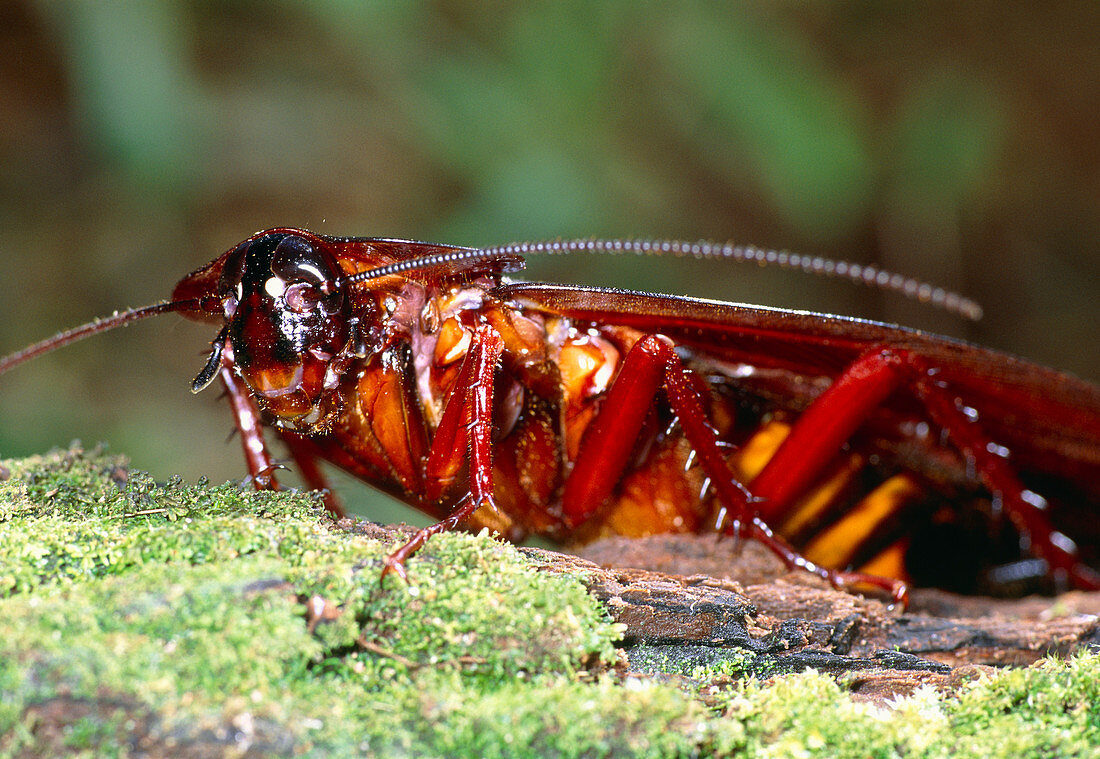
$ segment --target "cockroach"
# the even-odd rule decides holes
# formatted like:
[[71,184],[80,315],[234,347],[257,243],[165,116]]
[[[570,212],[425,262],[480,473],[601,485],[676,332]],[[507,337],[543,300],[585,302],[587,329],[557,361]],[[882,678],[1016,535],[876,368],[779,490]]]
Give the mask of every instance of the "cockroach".
[[174,312],[218,327],[207,362],[191,384],[196,393],[218,378],[225,387],[254,487],[276,488],[275,463],[262,435],[265,424],[284,442],[307,484],[328,491],[327,506],[343,514],[318,465],[328,461],[438,519],[389,556],[385,571],[405,577],[405,561],[433,534],[459,526],[489,526],[513,541],[530,534],[577,543],[605,535],[716,531],[761,541],[790,566],[814,572],[839,587],[872,585],[904,603],[909,582],[971,592],[1100,587],[1097,547],[1100,499],[1100,388],[1066,374],[965,342],[864,319],[621,290],[509,281],[531,255],[585,251],[727,258],[782,265],[877,284],[973,317],[977,306],[953,294],[869,267],[730,245],[628,240],[533,243],[476,249],[390,239],[329,237],[290,227],[261,231],[179,281],[170,300],[91,322],[0,359],[0,373],[54,348],[152,315]]

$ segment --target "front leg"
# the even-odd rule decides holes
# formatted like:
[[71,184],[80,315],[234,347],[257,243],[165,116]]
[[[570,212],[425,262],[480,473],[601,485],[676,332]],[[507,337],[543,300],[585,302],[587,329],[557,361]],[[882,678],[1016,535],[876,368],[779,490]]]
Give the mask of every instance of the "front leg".
[[473,330],[471,343],[459,375],[449,393],[426,463],[425,488],[430,497],[439,497],[466,460],[469,464],[469,493],[461,499],[448,516],[434,525],[420,530],[406,543],[388,557],[382,575],[393,572],[403,579],[407,579],[405,563],[432,535],[453,529],[482,505],[494,508],[491,451],[493,388],[497,362],[503,351],[503,340],[493,327],[482,325]]
[[233,414],[235,427],[239,433],[246,464],[253,486],[258,490],[275,490],[279,487],[273,472],[279,467],[273,461],[264,439],[260,415],[247,386],[236,372],[231,345],[226,344],[222,350],[218,373],[225,387]]
[[[249,472],[249,478],[256,490],[278,490],[279,486],[274,473],[280,466],[275,463],[265,442],[262,420],[247,386],[234,370],[232,347],[227,344],[222,350],[218,373],[227,393]],[[301,437],[291,433],[283,433],[282,437],[307,487],[324,493],[325,508],[337,519],[345,517],[346,513],[331,488],[319,466],[317,456]]]

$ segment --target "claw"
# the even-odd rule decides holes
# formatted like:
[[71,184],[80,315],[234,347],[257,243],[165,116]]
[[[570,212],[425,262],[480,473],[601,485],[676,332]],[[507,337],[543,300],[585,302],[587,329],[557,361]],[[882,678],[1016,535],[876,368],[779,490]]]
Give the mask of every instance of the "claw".
[[403,557],[399,557],[398,554],[403,553],[405,546],[386,557],[384,566],[379,579],[380,586],[382,585],[387,575],[393,573],[404,582],[408,583],[408,577]]

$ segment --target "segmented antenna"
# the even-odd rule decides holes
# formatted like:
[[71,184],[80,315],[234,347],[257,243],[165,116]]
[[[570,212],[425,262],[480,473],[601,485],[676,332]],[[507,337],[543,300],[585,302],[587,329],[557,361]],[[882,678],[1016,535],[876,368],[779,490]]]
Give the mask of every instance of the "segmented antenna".
[[686,242],[671,240],[618,239],[577,239],[539,242],[522,242],[480,249],[485,255],[504,254],[525,256],[544,255],[561,255],[580,252],[588,253],[654,255],[702,259],[722,259],[797,270],[816,275],[841,278],[882,290],[900,293],[904,296],[974,321],[981,319],[983,309],[977,302],[956,293],[904,275],[888,272],[874,266],[754,247],[704,241]]
[[517,259],[515,254],[502,253],[499,248],[476,249],[472,248],[461,248],[442,253],[438,253],[400,261],[373,268],[348,277],[344,280],[349,283],[358,283],[404,273],[409,271],[425,269],[459,263],[469,263],[478,261],[502,263],[504,271],[517,271],[522,269],[522,260]]
[[167,301],[115,313],[108,317],[104,317],[68,330],[29,346],[19,351],[0,358],[0,375],[18,365],[39,356],[96,334],[110,330],[149,317],[168,312],[199,310],[201,301],[197,300]]

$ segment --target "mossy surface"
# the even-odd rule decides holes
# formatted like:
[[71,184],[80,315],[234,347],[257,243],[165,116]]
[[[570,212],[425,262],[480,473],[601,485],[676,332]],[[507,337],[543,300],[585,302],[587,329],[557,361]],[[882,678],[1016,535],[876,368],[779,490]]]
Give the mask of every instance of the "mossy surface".
[[70,451],[0,465],[0,620],[0,755],[201,756],[654,756],[731,755],[911,756],[1088,755],[1100,740],[1100,659],[1091,655],[980,680],[947,698],[927,689],[888,708],[855,703],[833,679],[811,673],[761,681],[701,670],[677,685],[657,678],[622,676],[615,668],[617,629],[578,579],[539,572],[515,549],[485,536],[446,535],[435,538],[409,563],[411,583],[378,579],[389,545],[334,526],[311,495],[258,493],[232,485],[160,485],[116,459]]

